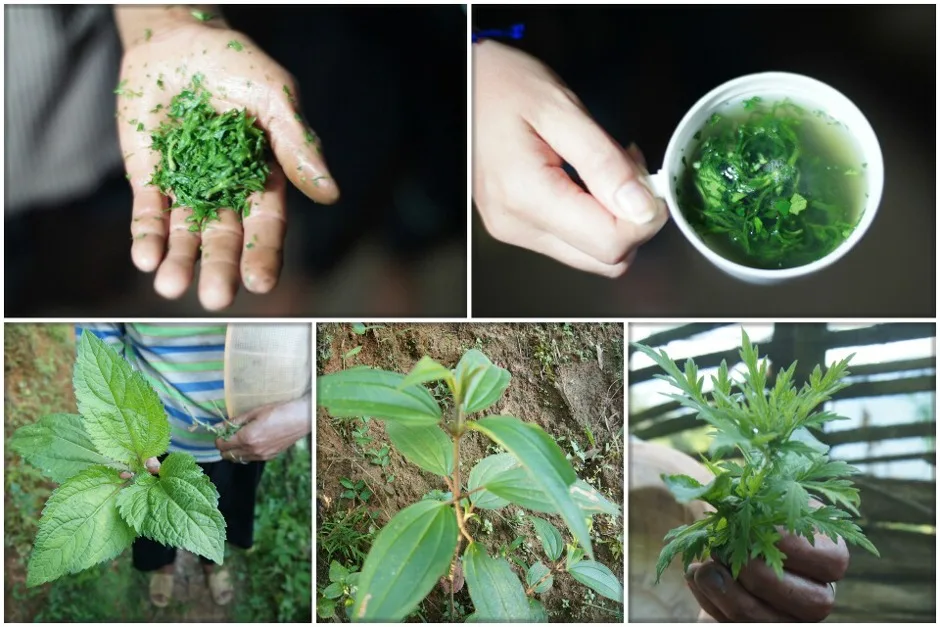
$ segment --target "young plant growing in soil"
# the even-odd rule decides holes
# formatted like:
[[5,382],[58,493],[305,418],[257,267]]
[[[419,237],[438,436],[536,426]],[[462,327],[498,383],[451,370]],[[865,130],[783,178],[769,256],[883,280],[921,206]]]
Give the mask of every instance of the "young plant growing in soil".
[[[424,499],[396,513],[376,537],[359,576],[351,614],[353,621],[378,622],[401,621],[421,603],[439,581],[450,594],[452,617],[455,591],[466,583],[475,610],[467,622],[547,622],[546,610],[535,597],[551,589],[554,576],[565,572],[600,595],[623,603],[623,586],[607,566],[595,561],[587,522],[597,512],[619,517],[620,510],[576,474],[558,444],[540,427],[503,414],[471,418],[496,404],[510,383],[510,372],[493,364],[480,350],[469,350],[452,370],[426,356],[407,375],[361,366],[317,378],[317,402],[336,417],[370,416],[384,421],[390,441],[407,460],[426,471],[439,475],[450,491]],[[545,519],[530,517],[548,559],[530,564],[522,582],[505,558],[493,557],[480,540],[472,536],[466,523],[476,510],[504,508],[511,503],[538,512],[560,515],[575,539],[566,546],[560,531]],[[491,455],[477,462],[464,483],[459,466],[461,437],[469,431],[479,431],[508,452]],[[423,383],[445,381],[453,400],[453,411],[446,414]]]
[[[715,478],[705,486],[687,475],[662,475],[667,487],[681,504],[700,499],[716,510],[695,523],[669,531],[657,564],[657,581],[676,555],[681,555],[685,567],[712,554],[729,566],[735,579],[748,560],[761,557],[782,580],[785,556],[777,547],[781,529],[805,537],[812,545],[815,533],[822,533],[836,542],[840,537],[877,555],[877,551],[851,518],[859,515],[860,494],[847,477],[859,471],[842,461],[829,460],[827,447],[808,430],[845,417],[817,408],[847,386],[849,357],[830,366],[825,372],[817,365],[801,389],[792,381],[796,363],[778,372],[774,386],[767,391],[768,365],[742,328],[741,358],[747,370],[741,381],[732,379],[726,361],[721,362],[717,377],[711,376],[713,391],[706,397],[696,364],[689,358],[682,371],[664,351],[640,344],[632,345],[655,361],[667,374],[655,376],[681,391],[667,396],[691,409],[713,428],[712,460],[702,459]],[[829,501],[829,505],[810,501],[815,497]]]
[[225,522],[218,509],[218,492],[190,454],[170,453],[163,461],[156,477],[145,466],[147,459],[163,455],[169,447],[170,429],[161,400],[142,374],[92,333],[84,332],[79,342],[73,382],[80,414],[52,414],[17,430],[11,439],[11,448],[53,481],[59,484],[45,504],[28,566],[27,586],[35,586],[114,558],[141,536],[200,555],[221,564],[224,556]]

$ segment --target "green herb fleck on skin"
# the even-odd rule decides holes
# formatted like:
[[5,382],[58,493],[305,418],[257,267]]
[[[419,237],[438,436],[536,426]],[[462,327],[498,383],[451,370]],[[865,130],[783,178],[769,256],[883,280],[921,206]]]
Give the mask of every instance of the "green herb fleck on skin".
[[299,113],[295,113],[294,115],[294,119],[299,122],[303,122],[303,118],[302,117]]
[[163,109],[163,105],[162,104],[157,104],[150,112],[152,113],[156,113]]
[[253,242],[248,242],[245,248],[250,250],[250,249],[254,248],[254,244]]
[[145,28],[144,39],[145,41],[149,42],[152,36],[152,30],[148,28],[146,30]]
[[199,10],[194,10],[190,13],[194,18],[202,22],[207,22],[214,18],[214,15],[208,12],[203,11]]
[[143,91],[136,92],[126,87],[127,83],[126,79],[120,81],[114,91],[115,94],[129,98],[139,97],[143,96]]
[[270,170],[267,164],[268,145],[263,131],[255,125],[255,118],[247,116],[244,109],[235,109],[219,114],[210,105],[211,94],[202,86],[203,77],[197,74],[193,77],[191,86],[172,98],[167,111],[167,118],[152,135],[152,149],[161,153],[161,159],[149,183],[160,189],[162,193],[176,197],[174,207],[183,206],[192,209],[190,231],[201,231],[208,221],[219,220],[219,211],[224,208],[232,208],[240,219],[250,214],[249,195],[263,191]]
[[236,40],[232,40],[228,43],[227,47],[239,52],[243,50],[244,49],[242,44]]
[[165,87],[162,75],[157,79],[156,84],[159,89],[163,90],[166,88]]
[[296,101],[291,91],[287,85],[285,84],[282,88],[284,93],[286,94],[290,103],[295,104],[296,104]]
[[315,133],[312,130],[308,129],[305,132],[305,141],[308,145],[319,141],[319,139]]
[[144,131],[144,127],[145,128],[143,123],[138,123],[136,129],[139,133],[140,132]]

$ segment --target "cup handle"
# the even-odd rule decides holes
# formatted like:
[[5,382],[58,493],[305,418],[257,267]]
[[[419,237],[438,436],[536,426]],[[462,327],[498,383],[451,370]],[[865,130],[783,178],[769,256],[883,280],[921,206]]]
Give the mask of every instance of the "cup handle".
[[660,170],[655,174],[650,175],[644,179],[644,184],[648,187],[655,197],[666,199],[669,195],[669,182],[667,174],[664,170]]

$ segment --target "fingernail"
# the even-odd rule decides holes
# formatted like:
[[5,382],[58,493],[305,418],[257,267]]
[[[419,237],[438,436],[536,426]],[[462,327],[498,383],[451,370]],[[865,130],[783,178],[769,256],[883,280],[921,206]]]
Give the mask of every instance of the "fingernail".
[[624,219],[639,225],[651,222],[656,216],[658,212],[658,204],[648,189],[636,179],[627,183],[616,192],[614,198],[615,208]]

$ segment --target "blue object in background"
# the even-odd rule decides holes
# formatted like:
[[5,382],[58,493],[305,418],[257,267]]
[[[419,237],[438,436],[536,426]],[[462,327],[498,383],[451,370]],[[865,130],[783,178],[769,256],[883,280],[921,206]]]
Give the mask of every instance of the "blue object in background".
[[507,29],[489,29],[472,32],[472,42],[476,43],[484,39],[496,39],[498,38],[519,40],[524,36],[525,24],[516,24]]

